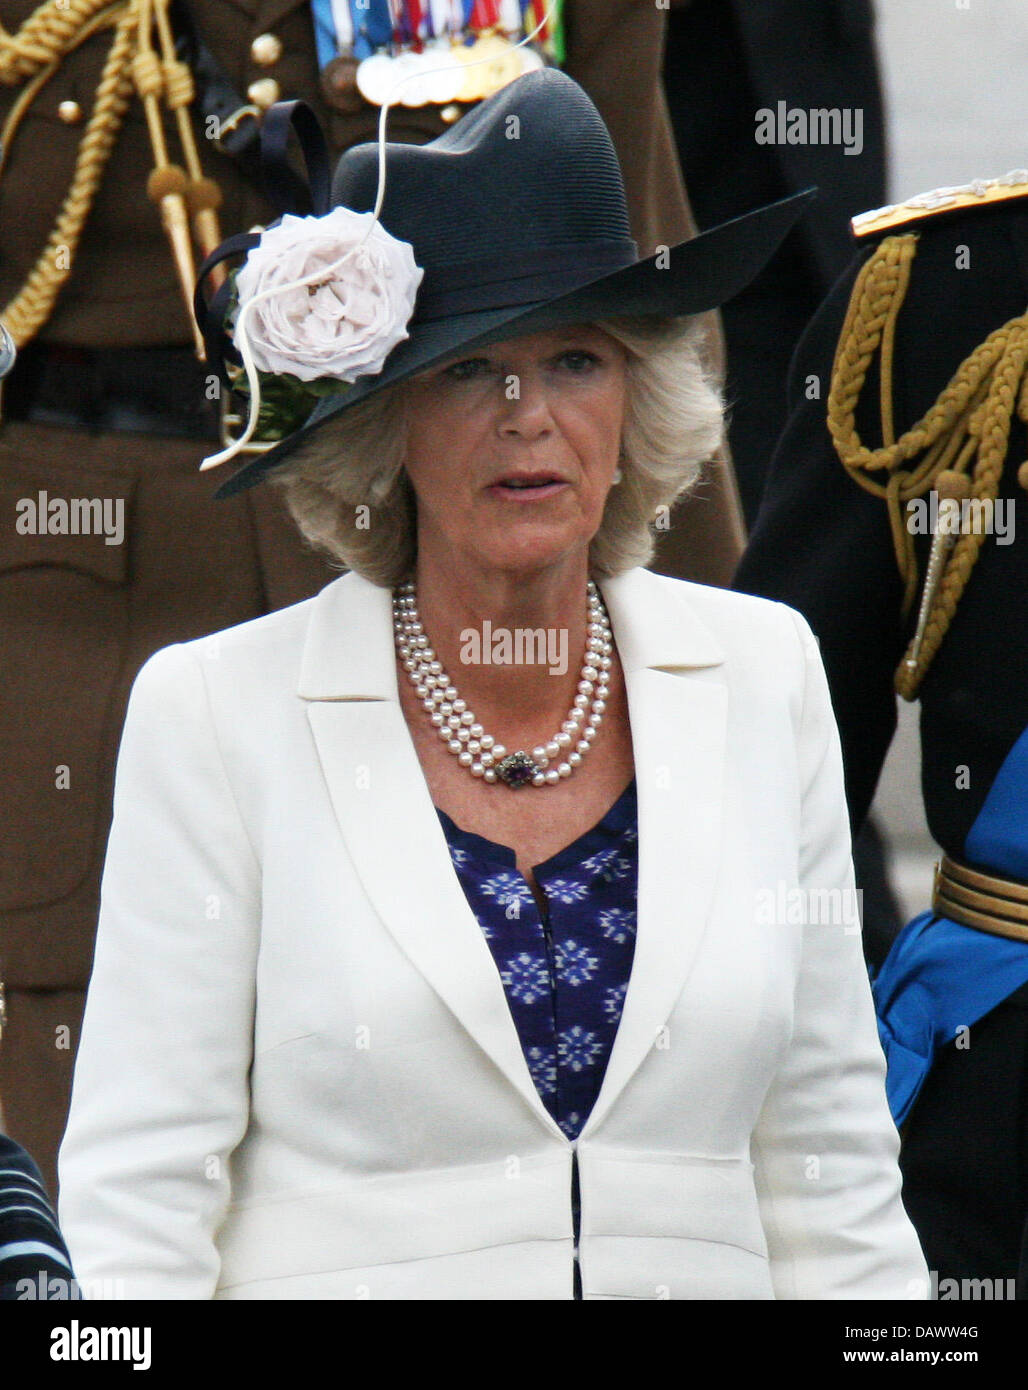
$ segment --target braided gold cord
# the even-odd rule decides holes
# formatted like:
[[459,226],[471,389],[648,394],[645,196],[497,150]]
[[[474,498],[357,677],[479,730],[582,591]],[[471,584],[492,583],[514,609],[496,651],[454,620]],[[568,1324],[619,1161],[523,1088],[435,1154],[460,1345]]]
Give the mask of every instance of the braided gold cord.
[[20,292],[0,313],[1,318],[19,348],[29,341],[49,317],[57,295],[70,274],[76,248],[132,93],[130,66],[136,23],[134,14],[127,8],[118,22],[113,45],[104,66],[93,111],[79,149],[72,182],[47,243]]
[[0,177],[2,177],[17,129],[31,104],[41,89],[58,71],[63,58],[72,52],[95,33],[114,26],[126,7],[127,0],[106,0],[105,8],[99,11],[83,25],[73,40],[69,41],[62,53],[46,66],[41,68],[26,85],[13,104],[0,131]]
[[[935,486],[943,474],[965,476],[975,460],[968,493],[973,515],[988,514],[997,499],[1014,413],[1028,422],[1028,313],[1003,324],[968,356],[926,414],[897,440],[894,435],[892,411],[892,347],[897,316],[906,293],[917,240],[916,232],[885,237],[861,270],[853,289],[835,357],[827,406],[827,423],[838,456],[852,478],[864,489],[885,499],[899,572],[904,582],[903,615],[909,614],[917,594],[918,576],[913,537],[907,524],[906,504]],[[902,697],[912,701],[950,625],[984,541],[984,530],[960,531],[929,604],[926,618],[895,674],[895,687]],[[880,405],[883,446],[870,450],[860,441],[855,422],[856,408],[875,354],[880,354]]]
[[[217,248],[222,239],[217,209],[221,203],[221,192],[215,181],[204,176],[188,110],[195,97],[195,84],[191,70],[176,57],[175,41],[166,3],[157,3],[155,15],[161,50],[164,88],[167,103],[174,115],[188,179],[185,194],[191,215],[194,233],[204,258]],[[224,267],[217,267],[211,281],[216,288],[225,278]]]
[[[222,198],[216,181],[204,177],[188,110],[196,91],[191,71],[175,56],[175,41],[168,13],[170,0],[45,0],[13,37],[0,26],[0,83],[27,83],[5,120],[0,147],[0,171],[2,175],[14,133],[40,89],[58,69],[63,58],[101,28],[115,26],[115,39],[105,62],[92,114],[80,143],[72,181],[46,245],[22,287],[0,315],[18,347],[29,341],[50,317],[55,300],[69,277],[84,227],[134,88],[142,101],[155,162],[146,191],[157,205],[170,245],[198,357],[203,357],[203,346],[191,310],[195,269],[189,231],[190,215],[197,240],[205,255],[222,240],[216,210]],[[174,115],[186,168],[170,162],[161,111],[162,99]],[[156,23],[162,56],[155,53],[151,32]]]
[[33,76],[40,70],[61,57],[76,36],[80,28],[102,10],[109,7],[110,0],[47,0],[23,24],[16,35],[11,35],[0,26],[0,84],[13,85]]
[[[1020,337],[999,365],[975,433],[980,433],[978,460],[972,483],[971,498],[995,503],[1007,450],[1012,419],[1028,358],[1028,327],[1028,322]],[[948,630],[985,538],[985,529],[961,532],[947,563],[927,619],[915,665],[910,667],[906,657],[897,670],[895,683],[898,693],[908,701],[914,699],[920,683]]]

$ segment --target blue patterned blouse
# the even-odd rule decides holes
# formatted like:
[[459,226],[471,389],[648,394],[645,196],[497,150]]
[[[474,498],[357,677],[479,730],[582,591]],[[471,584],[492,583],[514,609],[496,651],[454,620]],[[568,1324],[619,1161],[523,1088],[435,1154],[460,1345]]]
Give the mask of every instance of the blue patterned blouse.
[[464,830],[437,807],[457,876],[493,954],[530,1071],[543,1102],[569,1140],[578,1136],[598,1095],[621,1015],[633,958],[636,929],[638,846],[636,786],[634,779],[602,819],[583,836],[532,870],[547,903],[543,912],[517,866],[515,851]]

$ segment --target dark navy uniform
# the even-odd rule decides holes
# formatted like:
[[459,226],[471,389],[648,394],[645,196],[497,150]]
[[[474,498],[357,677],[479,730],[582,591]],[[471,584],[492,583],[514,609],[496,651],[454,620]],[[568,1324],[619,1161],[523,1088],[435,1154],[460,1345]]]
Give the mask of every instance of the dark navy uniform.
[[[798,348],[790,373],[789,422],[775,453],[764,502],[734,586],[786,602],[804,613],[820,641],[841,733],[853,831],[867,815],[896,723],[894,678],[914,636],[933,536],[919,532],[911,511],[900,510],[918,577],[908,606],[888,506],[844,466],[829,427],[832,368],[860,273],[891,237],[907,238],[909,280],[899,297],[891,364],[883,375],[881,349],[869,355],[855,411],[855,431],[868,450],[887,446],[882,416],[891,391],[894,440],[920,421],[989,336],[1006,325],[1009,435],[996,495],[996,526],[984,539],[940,645],[920,679],[922,782],[927,824],[956,876],[933,907],[905,929],[876,975],[876,998],[890,1069],[890,1102],[902,1128],[905,1199],[932,1268],[943,1278],[1019,1279],[1019,1297],[1028,1296],[1028,719],[1028,484],[1024,369],[1028,296],[1028,172],[930,196],[870,218],[858,254],[815,317]],[[976,470],[976,441],[962,464],[969,480]],[[887,482],[889,469],[863,472],[864,481]],[[917,454],[901,467],[917,468]]]

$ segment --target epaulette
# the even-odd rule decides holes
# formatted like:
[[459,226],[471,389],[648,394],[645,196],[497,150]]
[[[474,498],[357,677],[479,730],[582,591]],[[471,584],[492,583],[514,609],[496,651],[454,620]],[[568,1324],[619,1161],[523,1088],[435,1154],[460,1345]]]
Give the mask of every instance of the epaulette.
[[1017,169],[991,180],[976,180],[965,185],[938,189],[918,195],[904,202],[885,206],[857,215],[850,220],[853,237],[863,238],[919,223],[937,215],[967,208],[983,206],[1028,196],[1028,169]]

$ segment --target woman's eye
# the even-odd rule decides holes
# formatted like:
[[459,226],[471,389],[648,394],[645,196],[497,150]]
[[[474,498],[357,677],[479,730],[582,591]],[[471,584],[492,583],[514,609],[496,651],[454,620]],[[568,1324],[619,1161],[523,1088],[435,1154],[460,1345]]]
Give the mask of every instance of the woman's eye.
[[[443,369],[442,375],[452,380],[462,381],[480,377],[501,369],[492,359],[481,357],[460,360]],[[585,374],[601,363],[601,359],[592,351],[581,349],[570,349],[561,353],[553,360],[559,366],[565,366],[574,374]]]
[[444,375],[456,380],[465,380],[480,375],[482,371],[490,366],[488,359],[480,357],[478,358],[464,359],[451,365],[444,369]]
[[584,372],[588,370],[594,365],[598,364],[600,360],[597,355],[587,350],[569,350],[561,355],[561,360],[567,363],[573,372]]

